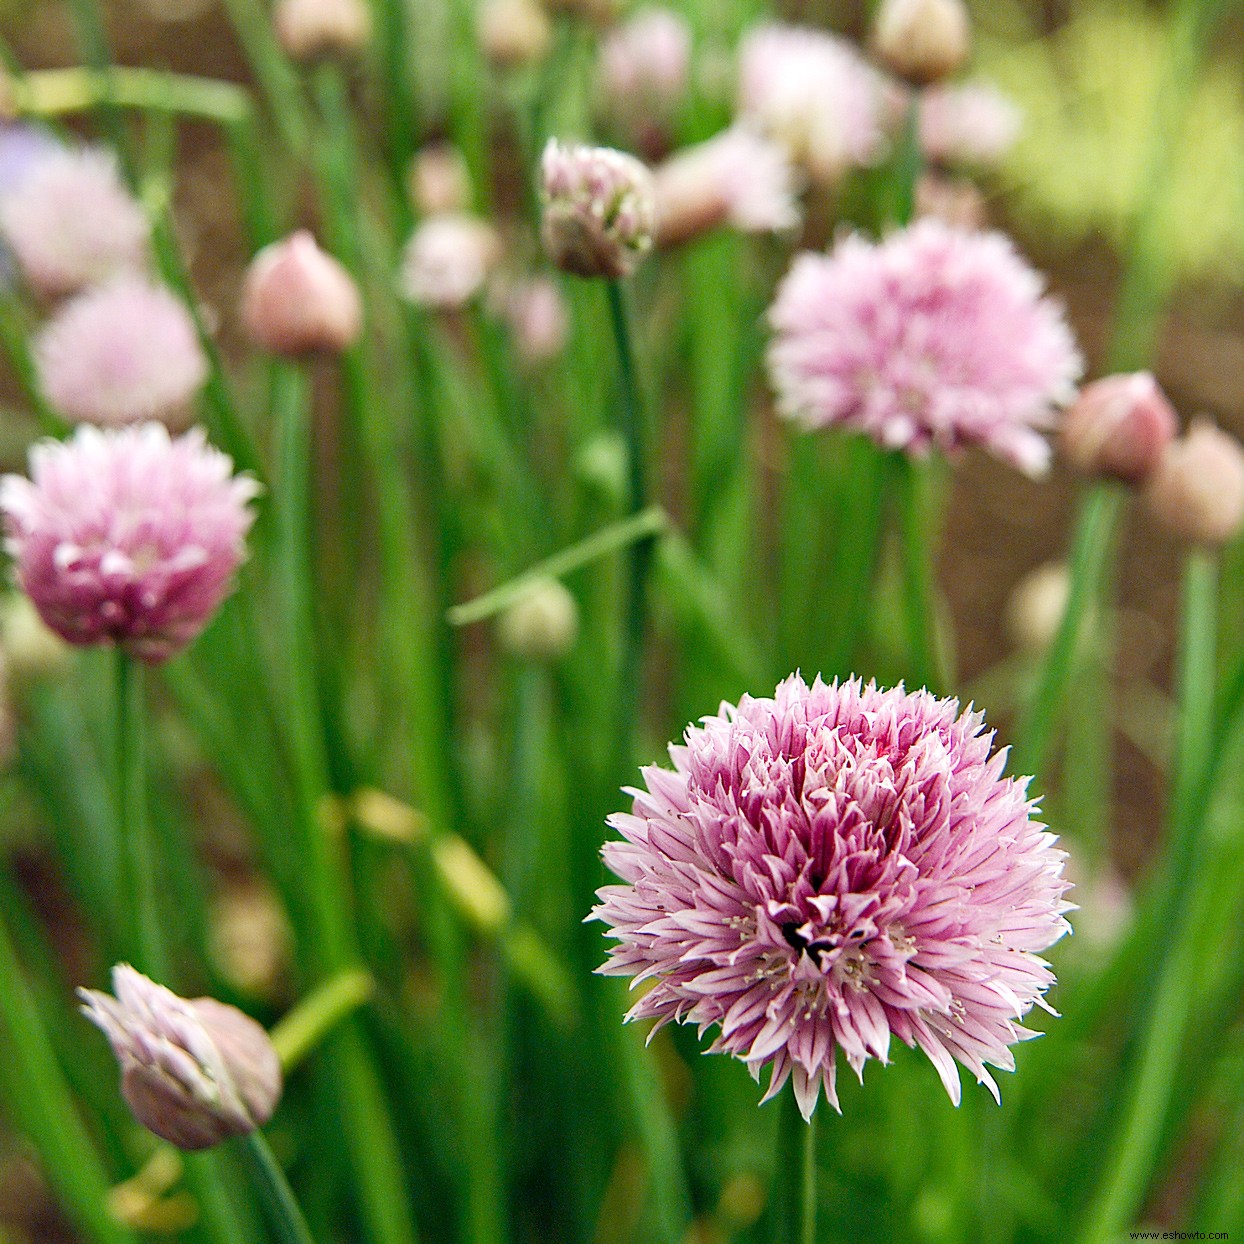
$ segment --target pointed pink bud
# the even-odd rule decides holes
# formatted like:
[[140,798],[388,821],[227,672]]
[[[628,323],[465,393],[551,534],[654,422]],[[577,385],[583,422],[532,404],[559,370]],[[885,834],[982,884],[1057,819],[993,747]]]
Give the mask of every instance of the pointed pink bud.
[[1065,413],[1060,432],[1060,448],[1067,461],[1084,474],[1138,484],[1152,473],[1178,429],[1176,413],[1150,372],[1112,375],[1087,385]]
[[113,968],[114,997],[98,991],[79,989],[84,1014],[105,1033],[121,1066],[123,1096],[137,1120],[160,1137],[185,1150],[198,1150],[253,1131],[268,1122],[281,1095],[282,1079],[278,1055],[262,1026],[239,1010],[207,997],[187,1001],[124,964]]
[[1224,544],[1237,534],[1244,522],[1244,447],[1232,436],[1215,426],[1207,417],[1196,418],[1185,435],[1169,444],[1148,481],[1146,499],[1150,509],[1167,528],[1193,543],[1210,546]]
[[635,157],[613,149],[563,144],[551,138],[541,160],[542,236],[546,251],[556,266],[575,275],[616,279],[630,275],[652,243],[657,209],[653,174]]
[[360,293],[351,275],[337,259],[321,250],[310,232],[303,230],[262,249],[253,259],[246,275],[241,310],[247,332],[258,345],[276,355],[295,356],[316,352],[339,353],[357,341],[362,327],[363,311]]

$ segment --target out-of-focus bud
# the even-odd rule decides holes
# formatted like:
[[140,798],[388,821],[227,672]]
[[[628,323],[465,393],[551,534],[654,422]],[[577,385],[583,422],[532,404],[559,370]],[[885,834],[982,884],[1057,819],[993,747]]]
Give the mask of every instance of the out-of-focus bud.
[[1060,448],[1067,461],[1078,470],[1090,476],[1111,478],[1134,484],[1142,482],[1152,473],[1177,431],[1177,418],[1174,410],[1150,372],[1113,375],[1087,385],[1064,415],[1060,430]]
[[371,34],[371,16],[366,0],[279,0],[274,16],[274,23],[278,39],[287,54],[296,61],[307,61],[321,56],[348,55],[365,48]]
[[600,50],[600,84],[605,104],[612,114],[620,113],[629,119],[651,123],[673,115],[686,97],[689,82],[692,38],[689,25],[681,15],[664,8],[643,8],[605,38]]
[[239,1010],[210,998],[183,999],[123,963],[112,970],[114,997],[98,991],[79,989],[84,1015],[105,1033],[122,1068],[121,1092],[135,1117],[152,1132],[182,1149],[197,1150],[256,1130],[269,1120],[281,1095],[282,1079],[278,1056],[263,1027]]
[[280,983],[288,963],[291,933],[282,907],[270,891],[258,885],[247,885],[223,891],[213,903],[210,926],[210,945],[213,959],[226,978],[240,989],[260,997],[271,997]]
[[629,276],[652,243],[657,209],[653,174],[635,157],[613,149],[563,144],[551,138],[541,160],[542,238],[547,253],[556,266],[577,276],[617,278]]
[[655,171],[656,211],[655,245],[662,248],[685,242],[722,225],[744,232],[779,232],[799,223],[795,174],[782,147],[744,126],[735,126],[707,141],[679,151]]
[[481,292],[488,276],[500,258],[501,244],[497,233],[486,221],[465,213],[452,213],[429,217],[418,226],[404,248],[399,278],[399,292],[408,300],[418,305],[444,310],[459,309]]
[[457,148],[446,142],[424,148],[416,154],[409,171],[408,188],[411,203],[422,217],[467,211],[471,201],[470,175],[464,158]]
[[491,65],[500,70],[518,69],[540,62],[548,51],[553,36],[550,18],[535,0],[485,0],[477,14],[477,33],[482,51]]
[[8,595],[0,609],[0,648],[15,682],[34,681],[59,675],[67,669],[74,650],[44,623],[33,603],[25,593],[13,592]]
[[299,356],[315,352],[339,353],[359,339],[364,313],[360,293],[351,275],[337,259],[321,250],[310,232],[303,230],[261,249],[252,260],[246,274],[242,298],[242,318],[249,337],[264,349],[282,356]]
[[970,52],[971,38],[970,19],[963,0],[883,0],[873,27],[873,45],[881,62],[898,76],[918,85],[927,85],[951,76],[964,65]]
[[1050,562],[1039,566],[1022,578],[1012,592],[1006,607],[1006,625],[1011,641],[1022,650],[1038,653],[1048,648],[1058,631],[1067,607],[1070,591],[1070,574],[1064,562]]
[[1222,545],[1236,535],[1244,521],[1244,449],[1235,438],[1214,425],[1207,417],[1196,418],[1185,435],[1169,444],[1148,481],[1146,499],[1152,513],[1173,532],[1194,543],[1210,546]]
[[925,173],[918,178],[915,190],[915,214],[917,218],[934,217],[956,228],[971,230],[984,228],[987,223],[987,214],[983,195],[975,184],[965,179],[954,178],[935,173]]
[[536,365],[546,362],[560,354],[565,344],[569,328],[569,318],[564,298],[556,281],[546,276],[535,276],[516,282],[501,292],[500,313],[510,326],[518,354],[525,363]]
[[498,624],[499,638],[504,648],[514,655],[531,661],[554,661],[566,654],[574,644],[578,633],[578,610],[574,597],[561,582],[553,578],[541,578],[533,583],[501,616]]

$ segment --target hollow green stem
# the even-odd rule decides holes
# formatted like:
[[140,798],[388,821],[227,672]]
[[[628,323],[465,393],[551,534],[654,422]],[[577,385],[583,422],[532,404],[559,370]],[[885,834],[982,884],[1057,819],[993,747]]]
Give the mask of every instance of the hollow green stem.
[[146,804],[144,686],[143,667],[119,648],[115,654],[115,773],[118,825],[126,871],[126,887],[134,923],[133,960],[138,969],[160,981],[167,981],[167,965],[157,901],[155,852]]
[[310,1230],[285,1176],[261,1131],[256,1130],[243,1137],[242,1144],[249,1158],[253,1177],[262,1197],[272,1226],[281,1244],[315,1244]]
[[1199,551],[1189,557],[1185,578],[1176,754],[1169,823],[1171,838],[1164,886],[1157,900],[1167,952],[1142,1015],[1138,1049],[1102,1182],[1080,1238],[1083,1244],[1105,1244],[1123,1232],[1139,1208],[1152,1174],[1173,1089],[1197,978],[1195,963],[1201,949],[1196,914],[1188,909],[1207,888],[1194,885],[1195,863],[1202,846],[1205,807],[1200,797],[1211,752],[1217,598],[1217,564],[1215,554]]
[[803,1139],[803,1150],[801,1166],[802,1176],[800,1202],[800,1244],[815,1244],[816,1236],[817,1206],[816,1125],[816,1119],[814,1114],[807,1122]]
[[1098,600],[1113,548],[1124,495],[1113,485],[1099,484],[1086,496],[1077,525],[1070,565],[1070,591],[1066,608],[1040,672],[1035,690],[1022,715],[1017,730],[1013,770],[1027,774],[1043,773],[1060,704],[1080,650],[1083,629],[1090,607]]
[[[623,645],[619,673],[619,693],[617,703],[617,740],[619,769],[629,769],[641,687],[647,574],[651,559],[651,547],[646,541],[631,545],[623,617]],[[623,288],[619,281],[609,281],[607,291],[611,326],[617,354],[621,391],[620,430],[627,448],[627,513],[633,516],[641,513],[645,495],[645,456],[642,400]]]
[[934,613],[928,527],[924,520],[923,489],[919,467],[904,454],[897,457],[898,479],[899,530],[903,587],[903,609],[909,664],[913,682],[937,692],[940,688],[935,644],[933,640]]
[[114,107],[187,116],[228,126],[251,116],[250,94],[242,87],[225,81],[140,67],[109,66],[103,69],[80,67],[31,71],[13,85],[15,107],[20,114],[48,117],[56,117],[95,109],[105,102]]

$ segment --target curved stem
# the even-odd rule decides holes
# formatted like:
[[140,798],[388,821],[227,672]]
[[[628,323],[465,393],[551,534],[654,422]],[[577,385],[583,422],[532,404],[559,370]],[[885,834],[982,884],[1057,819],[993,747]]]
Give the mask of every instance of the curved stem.
[[255,1181],[261,1193],[272,1224],[281,1244],[315,1244],[310,1230],[285,1176],[261,1131],[256,1130],[243,1137],[243,1144],[250,1158]]

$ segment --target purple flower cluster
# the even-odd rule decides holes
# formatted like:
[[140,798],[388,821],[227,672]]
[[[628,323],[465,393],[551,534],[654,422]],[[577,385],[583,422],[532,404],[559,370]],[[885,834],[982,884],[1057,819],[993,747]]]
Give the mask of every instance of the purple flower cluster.
[[625,840],[605,845],[604,861],[624,883],[601,888],[594,915],[618,941],[601,972],[632,977],[647,988],[627,1016],[719,1028],[712,1050],[740,1057],[755,1077],[770,1067],[767,1101],[790,1079],[801,1111],[809,1118],[822,1090],[834,1108],[837,1051],[858,1076],[869,1057],[886,1062],[892,1036],[927,1053],[953,1102],[960,1101],[959,1062],[998,1096],[988,1067],[1015,1068],[1010,1046],[1032,1034],[1018,1023],[1054,980],[1040,953],[1067,932],[1063,854],[1035,814],[1024,781],[1002,777],[1006,752],[992,752],[982,715],[931,695],[850,682],[807,685],[797,673],[781,683],[772,699],[745,698],[687,730],[684,745],[670,747],[674,768],[646,767],[630,813],[610,818]]

